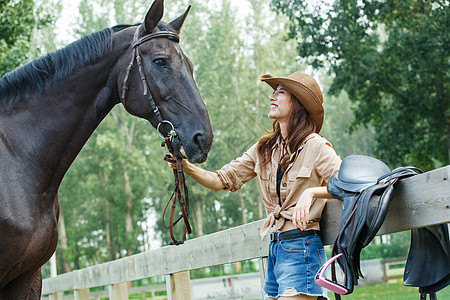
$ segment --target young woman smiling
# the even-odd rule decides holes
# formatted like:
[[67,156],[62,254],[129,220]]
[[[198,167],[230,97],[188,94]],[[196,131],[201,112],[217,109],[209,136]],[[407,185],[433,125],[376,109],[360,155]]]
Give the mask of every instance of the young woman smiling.
[[[327,198],[331,198],[326,189],[327,180],[340,169],[341,160],[327,140],[318,134],[323,124],[324,111],[322,106],[323,98],[319,85],[312,77],[302,72],[296,72],[284,78],[267,75],[261,76],[261,80],[271,86],[275,90],[270,97],[270,108],[268,116],[273,119],[272,132],[262,137],[240,157],[232,161],[215,172],[207,171],[183,159],[182,164],[184,172],[203,186],[215,190],[223,190],[236,191],[253,178],[257,177],[261,196],[267,212],[267,218],[260,233],[262,239],[271,229],[267,272],[263,290],[270,299],[311,299],[326,298],[326,290],[314,283],[314,277],[322,264],[327,261],[320,235],[319,221]],[[172,168],[177,167],[171,163]]]

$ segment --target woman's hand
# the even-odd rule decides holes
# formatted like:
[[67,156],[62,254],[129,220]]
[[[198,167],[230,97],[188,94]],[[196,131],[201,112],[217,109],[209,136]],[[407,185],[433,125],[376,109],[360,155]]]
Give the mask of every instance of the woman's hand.
[[[168,163],[169,167],[173,169],[177,169],[177,161],[176,157],[172,154],[169,155],[171,156],[167,155],[166,156],[164,159]],[[181,161],[182,167],[184,172],[185,167],[188,162],[185,158],[183,158]],[[181,145],[180,150],[180,152],[183,157],[187,157],[186,156],[186,155],[183,147]]]
[[[173,169],[177,169],[177,161],[175,156],[173,155],[172,154],[170,158],[169,155],[166,155],[165,160],[168,163],[169,167]],[[188,162],[187,161],[187,160],[183,158],[181,161],[181,163],[183,170]]]
[[[197,182],[203,186],[215,191],[222,190],[224,189],[224,185],[216,173],[214,172],[207,171],[191,163],[186,159],[182,159],[181,162],[182,168],[185,173]],[[175,156],[171,155],[173,157],[165,158],[170,168],[175,169],[177,168],[177,164]]]
[[315,198],[332,198],[328,192],[326,186],[319,187],[315,187],[307,189],[303,192],[294,208],[292,219],[293,225],[297,228],[304,230],[306,229],[306,226],[309,221],[309,214],[312,203]]
[[301,230],[305,230],[306,226],[309,221],[309,213],[312,201],[313,201],[314,195],[311,191],[310,189],[306,189],[302,194],[297,202],[296,207],[295,205],[294,210],[292,218],[293,225]]

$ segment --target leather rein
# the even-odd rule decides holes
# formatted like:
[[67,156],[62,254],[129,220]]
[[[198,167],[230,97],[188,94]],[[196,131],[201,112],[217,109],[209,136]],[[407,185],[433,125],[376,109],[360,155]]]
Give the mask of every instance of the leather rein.
[[[172,158],[174,155],[171,142],[174,138],[178,138],[173,125],[170,121],[163,119],[159,110],[155,102],[153,93],[157,91],[155,86],[151,89],[145,75],[141,55],[139,49],[140,45],[150,40],[157,38],[165,38],[179,43],[179,36],[175,33],[168,31],[161,31],[145,35],[138,39],[140,26],[135,31],[133,42],[131,46],[133,49],[133,54],[124,79],[121,99],[123,106],[127,109],[126,101],[128,92],[129,75],[136,61],[138,68],[144,91],[143,95],[147,97],[154,112],[159,122],[156,129],[158,134],[164,141],[161,145],[163,147],[166,145],[171,155],[166,155],[164,160],[171,162],[176,162]],[[177,168],[173,170],[174,174],[175,187],[173,192],[164,209],[162,219],[164,227],[170,231],[170,235],[172,239],[171,245],[178,245],[183,244],[186,239],[186,235],[191,233],[192,231],[188,218],[189,209],[188,206],[188,190],[186,185],[181,163],[182,157],[176,157]],[[174,233],[174,227],[182,218],[184,223],[182,240],[176,240]],[[167,226],[164,219],[168,205],[172,201],[169,223]],[[166,136],[160,132],[162,124],[170,125],[171,129]],[[181,214],[175,221],[175,212],[177,199],[180,206]]]

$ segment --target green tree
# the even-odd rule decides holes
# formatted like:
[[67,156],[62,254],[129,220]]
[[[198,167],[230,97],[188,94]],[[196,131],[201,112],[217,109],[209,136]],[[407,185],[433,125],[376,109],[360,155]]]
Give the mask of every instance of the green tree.
[[[105,119],[93,134],[68,172],[62,184],[59,195],[63,216],[60,221],[65,225],[67,241],[60,240],[58,251],[59,266],[76,269],[149,249],[150,239],[146,231],[149,215],[157,219],[153,228],[164,245],[170,241],[169,232],[163,228],[161,220],[163,208],[173,189],[172,171],[162,159],[166,151],[159,146],[160,140],[148,123],[128,115],[119,104]],[[284,76],[298,70],[304,70],[308,67],[298,55],[295,41],[286,39],[287,17],[274,15],[264,0],[249,0],[247,13],[244,18],[230,0],[214,1],[191,0],[192,8],[181,33],[181,46],[194,65],[194,75],[203,98],[207,104],[215,136],[213,147],[204,166],[207,170],[216,170],[243,153],[265,133],[263,129],[270,129],[271,121],[267,116],[271,88],[259,80],[259,76],[265,73]],[[255,180],[246,184],[243,189],[235,193],[211,191],[200,186],[188,178],[190,202],[190,217],[194,232],[190,238],[250,222],[265,217]],[[115,24],[133,24],[141,21],[147,7],[141,7],[133,0],[119,0],[107,2],[100,0],[81,0],[79,8],[79,19],[73,31],[79,37]],[[338,108],[347,107],[344,113],[336,113],[324,129],[331,128],[329,135],[341,136],[334,129],[339,126],[334,120],[349,119],[348,100],[344,95],[326,103]],[[181,14],[188,6],[187,0],[166,1],[166,14],[163,20],[169,21]],[[181,236],[181,226],[176,227],[176,237]],[[102,7],[98,12],[91,7]],[[329,85],[325,79],[322,84]]]
[[450,113],[448,93],[449,83],[449,37],[448,28],[449,20],[448,1],[415,0],[395,1],[350,1],[338,0],[331,3],[327,1],[308,2],[297,0],[291,1],[281,0],[272,2],[274,8],[279,12],[289,17],[291,24],[290,37],[298,40],[298,54],[306,58],[313,67],[328,67],[334,78],[329,92],[336,95],[342,90],[346,91],[353,104],[355,116],[352,128],[356,128],[361,125],[371,124],[375,130],[377,144],[374,150],[375,154],[392,166],[411,164],[427,170],[449,163],[450,143],[449,139]]
[[323,128],[321,132],[332,144],[337,154],[343,158],[349,155],[355,154],[366,155],[373,155],[372,150],[375,146],[373,125],[361,126],[350,131],[350,123],[354,121],[355,116],[351,108],[351,103],[345,90],[338,95],[329,95],[327,87],[331,85],[332,77],[325,75],[326,70],[322,70],[316,75],[320,79],[320,83],[325,87],[324,94],[324,105],[325,115]]
[[13,69],[29,59],[30,42],[35,29],[40,28],[51,22],[50,16],[41,14],[42,11],[35,6],[35,1],[31,0],[14,1],[12,0],[0,0],[0,74]]
[[[158,191],[151,191],[153,179],[159,182],[165,179],[164,175],[159,175],[161,168],[166,166],[162,159],[155,163],[155,156],[152,152],[159,151],[160,140],[149,123],[129,115],[119,104],[105,119],[93,134],[71,167],[61,186],[60,198],[69,244],[65,250],[61,241],[59,250],[63,258],[71,261],[74,268],[79,268],[129,255],[149,249],[149,238],[143,230],[142,224],[146,222],[147,212],[154,198],[158,198]],[[137,9],[136,1],[119,0],[106,3],[93,0],[84,0],[79,3],[80,25],[74,31],[78,37],[91,33],[116,24],[124,24],[137,23],[133,18],[143,18],[145,12],[129,11],[127,15],[120,10],[125,7]],[[90,8],[100,5],[103,9],[98,12]],[[140,7],[140,10],[145,10],[149,7]],[[166,174],[170,174],[168,168]],[[166,191],[167,187],[161,187]]]

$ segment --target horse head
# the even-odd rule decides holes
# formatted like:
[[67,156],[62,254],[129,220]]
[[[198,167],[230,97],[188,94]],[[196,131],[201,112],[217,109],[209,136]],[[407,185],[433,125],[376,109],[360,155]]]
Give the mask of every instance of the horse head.
[[123,71],[119,77],[119,91],[122,91],[121,99],[126,110],[133,115],[146,119],[157,129],[161,137],[172,135],[172,147],[176,156],[180,156],[180,149],[182,145],[188,159],[193,162],[201,162],[205,161],[212,144],[213,137],[211,125],[205,104],[199,92],[193,77],[193,65],[180,48],[178,35],[189,11],[190,7],[179,17],[168,24],[161,22],[164,8],[163,0],[156,0],[147,13],[144,22],[135,28],[133,43],[127,49],[132,55],[126,72],[125,60],[120,64]]

